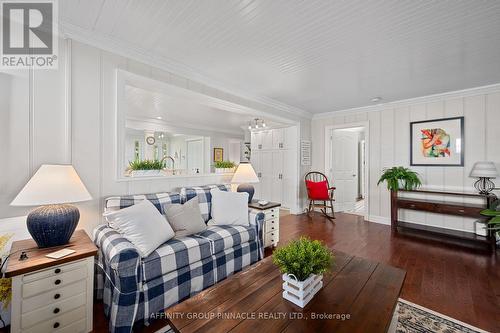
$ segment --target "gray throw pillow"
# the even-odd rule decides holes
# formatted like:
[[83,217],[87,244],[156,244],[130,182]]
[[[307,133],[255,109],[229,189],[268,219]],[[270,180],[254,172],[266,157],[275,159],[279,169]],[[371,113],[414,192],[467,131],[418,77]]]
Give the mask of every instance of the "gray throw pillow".
[[201,215],[198,197],[195,197],[183,204],[166,204],[164,207],[166,218],[175,233],[175,237],[179,237],[186,236],[201,232],[207,229],[207,227]]

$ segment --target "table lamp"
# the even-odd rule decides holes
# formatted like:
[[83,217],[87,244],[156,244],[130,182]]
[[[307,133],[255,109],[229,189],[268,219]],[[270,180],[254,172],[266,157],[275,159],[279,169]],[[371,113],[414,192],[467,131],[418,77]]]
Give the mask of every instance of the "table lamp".
[[67,203],[72,203],[91,200],[92,198],[72,165],[42,165],[11,203],[12,206],[41,206],[31,211],[27,217],[27,227],[29,232],[37,244],[39,248],[43,248],[57,246],[67,244],[77,226],[80,216],[78,208]]
[[231,182],[234,183],[239,184],[237,188],[237,192],[245,192],[249,194],[248,202],[251,202],[255,191],[253,185],[250,183],[258,183],[259,179],[256,174],[252,166],[249,162],[241,162],[238,166],[236,171],[233,177]]
[[470,173],[470,177],[479,178],[474,184],[474,187],[478,190],[480,194],[488,195],[495,187],[495,184],[489,179],[498,177],[498,172],[496,168],[494,163],[490,161],[480,161],[475,163]]

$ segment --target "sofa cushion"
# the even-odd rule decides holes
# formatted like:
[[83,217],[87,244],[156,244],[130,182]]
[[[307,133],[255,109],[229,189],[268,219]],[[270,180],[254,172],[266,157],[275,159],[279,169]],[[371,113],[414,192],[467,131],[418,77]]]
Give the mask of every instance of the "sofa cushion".
[[184,203],[198,195],[199,204],[201,213],[206,224],[211,218],[211,198],[210,189],[218,188],[223,191],[229,191],[231,186],[222,184],[220,185],[210,185],[189,187],[185,187],[181,189],[180,194],[182,203]]
[[152,202],[155,207],[159,210],[161,214],[164,214],[164,210],[163,206],[166,204],[170,204],[181,203],[181,198],[179,193],[172,192],[170,193],[164,192],[162,193],[143,194],[137,195],[129,195],[108,197],[105,201],[105,211],[114,211],[122,209],[136,204],[146,199]]
[[201,237],[191,236],[187,236],[171,239],[159,247],[148,256],[142,260],[142,267],[143,281],[149,281],[153,279],[208,257],[212,254],[210,241]]
[[174,237],[174,231],[163,215],[157,210],[149,200],[144,200],[137,204],[117,211],[106,211],[103,215],[108,222],[109,226],[119,232],[137,248],[142,258],[149,256],[157,247]]
[[237,245],[252,241],[256,239],[256,232],[254,228],[249,226],[229,225],[218,225],[214,226],[210,226],[204,231],[196,235],[209,241],[211,249],[212,254],[216,254],[219,252]]

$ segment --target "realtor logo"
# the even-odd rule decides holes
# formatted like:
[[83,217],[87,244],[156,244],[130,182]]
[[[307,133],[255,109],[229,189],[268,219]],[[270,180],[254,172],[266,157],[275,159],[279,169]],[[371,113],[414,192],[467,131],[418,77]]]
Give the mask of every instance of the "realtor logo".
[[56,27],[57,29],[57,5],[55,1],[51,0],[38,1],[0,1],[1,7],[2,21],[1,25],[2,29],[1,56],[1,68],[48,68],[57,69],[57,51],[58,41]]

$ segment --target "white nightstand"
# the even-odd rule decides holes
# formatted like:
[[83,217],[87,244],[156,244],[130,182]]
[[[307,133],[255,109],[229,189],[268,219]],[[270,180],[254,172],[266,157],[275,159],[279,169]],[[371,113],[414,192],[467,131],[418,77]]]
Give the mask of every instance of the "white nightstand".
[[265,205],[258,204],[257,200],[254,200],[248,205],[252,212],[257,213],[261,212],[265,214],[264,233],[264,247],[276,246],[279,241],[279,227],[280,203],[269,202]]
[[[66,247],[77,252],[56,260],[45,257],[46,254],[57,250],[38,249],[34,241],[29,239],[12,243],[11,256],[5,273],[6,277],[12,277],[12,297],[11,332],[41,333],[46,332],[90,332],[92,328],[94,257],[98,250],[83,230],[77,230]],[[18,258],[22,250],[27,251],[28,259],[22,261]]]

